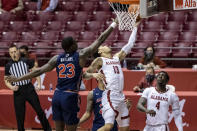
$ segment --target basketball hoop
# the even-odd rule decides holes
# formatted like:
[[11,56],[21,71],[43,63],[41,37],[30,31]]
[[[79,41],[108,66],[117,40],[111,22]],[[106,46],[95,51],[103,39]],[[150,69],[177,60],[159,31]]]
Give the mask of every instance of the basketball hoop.
[[115,13],[117,16],[119,23],[119,30],[127,30],[132,31],[135,25],[137,17],[139,16],[139,0],[108,0],[108,1],[110,5],[113,9]]

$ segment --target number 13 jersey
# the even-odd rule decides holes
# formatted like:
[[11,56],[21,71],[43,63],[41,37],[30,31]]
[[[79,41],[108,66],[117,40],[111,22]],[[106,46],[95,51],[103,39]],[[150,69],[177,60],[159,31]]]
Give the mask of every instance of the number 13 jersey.
[[169,90],[163,93],[159,93],[155,87],[149,87],[151,88],[146,88],[141,96],[147,99],[147,108],[148,110],[152,110],[156,111],[156,113],[155,117],[153,117],[148,114],[147,113],[147,117],[146,121],[147,125],[157,125],[168,124],[168,113],[170,104],[172,106],[172,110],[179,110],[179,99],[177,95],[173,92]]
[[107,90],[109,90],[118,91],[118,92],[123,90],[124,84],[124,79],[122,70],[120,62],[118,57],[113,57],[112,59],[108,58],[101,57],[103,62],[102,67],[101,66],[100,72],[104,74],[106,78],[106,80],[104,82],[105,85]]

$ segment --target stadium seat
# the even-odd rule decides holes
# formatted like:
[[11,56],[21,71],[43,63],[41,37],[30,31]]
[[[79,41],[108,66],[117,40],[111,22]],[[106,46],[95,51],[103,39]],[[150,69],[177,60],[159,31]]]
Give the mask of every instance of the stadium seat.
[[40,32],[44,31],[44,30],[46,26],[42,21],[29,21],[28,23],[27,30],[29,31]]
[[161,31],[163,23],[162,25],[162,22],[154,21],[148,21],[150,22],[146,22],[143,26],[143,31]]
[[79,21],[68,21],[66,26],[66,30],[69,31],[83,31],[84,29],[84,23]]
[[197,23],[197,22],[189,22],[183,26],[183,31],[192,31],[197,32],[197,25],[196,27]]
[[24,45],[27,45],[29,48],[32,47],[32,42],[24,42],[18,41],[20,42],[14,42],[14,46],[15,45],[19,48]]
[[110,7],[109,3],[105,1],[106,2],[100,1],[98,5],[100,5],[98,7],[98,11],[110,11]]
[[78,46],[78,49],[82,49],[87,47],[93,42],[89,42],[85,41],[87,42],[82,41],[78,41],[80,42],[77,42]]
[[168,15],[167,13],[161,13],[154,15],[148,18],[148,21],[153,21],[164,22],[165,23],[167,19]]
[[81,32],[79,36],[79,41],[92,41],[96,40],[96,38],[97,34],[94,32],[84,31],[86,32]]
[[27,11],[31,11],[29,10],[36,11],[37,11],[37,2],[25,2],[24,5],[24,10]]
[[121,50],[121,48],[127,43],[123,42],[109,42],[109,45],[106,45],[110,47],[111,45],[112,53],[113,54],[114,54]]
[[42,12],[36,12],[35,15],[35,19],[36,21],[40,21],[45,22],[52,21],[53,17],[54,17],[53,13],[49,12],[44,12],[40,11]]
[[8,49],[12,42],[8,42],[4,41],[5,42],[0,42],[1,49],[5,49],[4,50]]
[[74,12],[73,21],[79,21],[84,22],[89,21],[90,17],[89,13],[90,14],[91,13],[84,11],[80,11],[78,12]]
[[6,31],[7,28],[3,21],[0,21],[0,31]]
[[173,43],[169,42],[159,42],[154,45],[156,45],[155,48],[156,50],[155,55],[162,58],[165,57],[170,57],[171,55],[171,48]]
[[72,13],[71,12],[61,11],[56,11],[54,17],[54,21],[61,21],[64,25],[68,20],[69,22],[72,18]]
[[105,41],[108,42],[116,42],[118,40],[118,36],[117,32],[112,32]]
[[21,37],[20,41],[27,42],[34,42],[38,41],[39,37],[39,35],[35,32],[23,32],[21,33]]
[[23,21],[10,21],[9,28],[10,31],[22,32],[26,30],[27,23]]
[[47,27],[46,26],[46,31],[64,31],[65,25],[63,24],[59,21],[49,21]]
[[187,12],[183,11],[177,11],[175,12],[176,11],[172,12],[169,14],[168,21],[175,21],[184,23],[186,20],[187,16]]
[[35,12],[29,11],[27,11],[25,12],[26,16],[26,20],[29,21],[34,21],[35,19]]
[[112,12],[100,11],[97,11],[93,12],[93,20],[96,21],[105,21],[109,20],[112,14],[110,13]]
[[78,1],[65,1],[67,2],[63,1],[61,7],[62,5],[62,11],[72,11],[70,12],[78,11],[80,2]]
[[89,2],[91,1],[83,2],[84,1],[80,2],[80,6],[79,11],[83,11],[92,12],[97,10],[98,3],[96,2]]
[[197,22],[197,12],[195,11],[191,11],[193,12],[189,14],[188,17],[187,21],[190,21]]
[[47,32],[41,32],[41,36],[39,41],[51,42],[56,41],[58,40],[59,32],[51,31]]
[[9,22],[10,21],[14,21],[15,19],[15,15],[11,13],[7,12],[3,12],[5,13],[0,13],[0,21]]
[[142,32],[137,39],[137,41],[142,41],[151,42],[155,42],[157,40],[158,34],[157,32]]
[[168,42],[166,41],[171,42],[176,42],[178,38],[179,32],[160,32],[158,39],[158,41],[162,42],[160,41],[165,41]]
[[172,50],[172,57],[177,58],[186,58],[191,56],[192,50],[192,46],[191,48],[192,43],[180,42],[175,44],[175,48],[173,49]]
[[126,31],[128,32],[123,32],[121,31],[118,36],[118,41],[123,41],[128,42],[129,38],[131,34],[131,32]]
[[182,32],[179,37],[178,40],[179,41],[184,42],[182,41],[187,42],[195,42],[196,40],[196,35],[197,33],[195,32]]
[[173,21],[169,21],[171,22],[167,22],[163,27],[163,30],[166,31],[181,31],[182,30],[182,26],[183,26],[182,22]]
[[50,53],[51,57],[65,52],[64,51],[63,49],[57,49],[55,50],[54,50]]
[[74,38],[76,40],[78,40],[79,35],[78,32],[71,31],[67,31],[65,32],[61,32],[60,34],[59,41],[60,41],[64,38],[70,36]]
[[98,21],[88,21],[87,23],[86,21],[85,30],[88,31],[102,31],[103,29],[103,24],[105,23]]
[[10,41],[15,42],[13,41],[18,41],[18,36],[17,32],[13,32],[9,31],[11,32],[2,32],[1,42],[2,41]]

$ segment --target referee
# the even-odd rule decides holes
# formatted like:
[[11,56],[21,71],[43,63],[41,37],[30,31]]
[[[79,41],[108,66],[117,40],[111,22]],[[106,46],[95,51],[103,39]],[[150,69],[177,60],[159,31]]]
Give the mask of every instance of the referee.
[[[39,118],[41,123],[44,130],[45,131],[51,131],[51,128],[47,119],[41,107],[38,96],[32,84],[30,79],[17,82],[10,83],[4,79],[6,85],[9,88],[14,91],[14,105],[17,123],[18,131],[24,131],[24,121],[25,117],[26,101],[28,101],[36,112]],[[12,75],[16,77],[19,77],[28,73],[30,69],[34,67],[34,61],[32,60],[27,59],[23,58],[20,57],[19,49],[14,45],[13,45],[9,47],[9,53],[11,57],[11,61],[8,62],[5,67],[5,76],[4,78],[7,76]]]

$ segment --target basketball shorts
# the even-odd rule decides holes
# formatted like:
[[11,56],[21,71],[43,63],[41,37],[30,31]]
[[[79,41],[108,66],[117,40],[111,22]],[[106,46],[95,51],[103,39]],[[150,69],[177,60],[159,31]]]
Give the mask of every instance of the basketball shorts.
[[169,126],[164,124],[165,125],[153,125],[155,126],[151,125],[146,125],[143,131],[170,131],[169,128]]
[[105,125],[106,123],[110,123],[113,124],[115,120],[116,120],[119,126],[120,127],[124,127],[129,126],[130,119],[129,114],[129,112],[126,103],[124,102],[125,98],[124,94],[121,92],[116,92],[108,90],[105,90],[102,95],[102,106],[103,104],[102,111],[102,115],[105,121]]
[[77,93],[67,92],[62,91],[58,90],[57,89],[54,93],[54,95],[52,101],[52,106],[53,120],[56,121],[63,121],[68,125],[73,125],[78,124],[79,120],[78,116],[77,116],[79,111],[79,107],[78,100],[79,97]]

